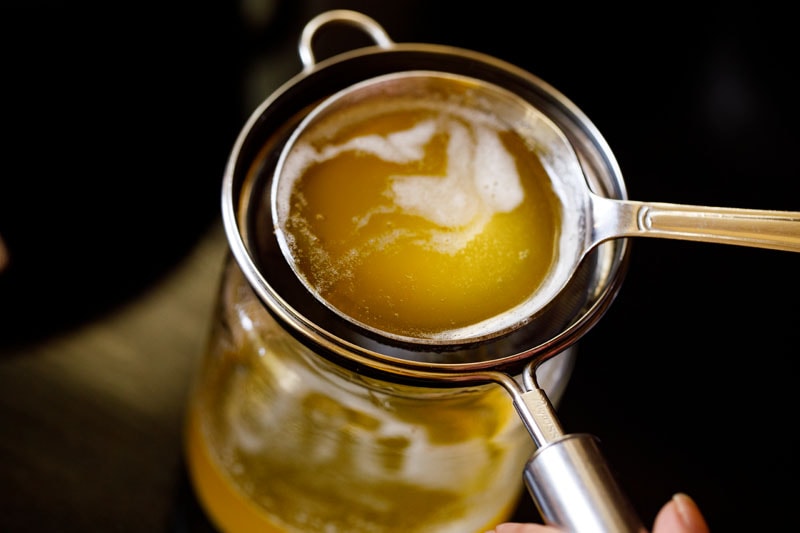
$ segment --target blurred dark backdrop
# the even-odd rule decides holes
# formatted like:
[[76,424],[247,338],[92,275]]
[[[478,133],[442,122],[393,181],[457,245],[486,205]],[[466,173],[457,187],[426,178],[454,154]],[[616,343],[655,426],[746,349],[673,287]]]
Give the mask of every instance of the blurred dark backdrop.
[[[167,272],[219,216],[219,187],[227,154],[248,113],[273,89],[300,70],[295,47],[302,25],[316,12],[341,7],[357,9],[376,18],[395,41],[449,44],[490,54],[535,73],[565,94],[594,122],[617,156],[631,199],[800,211],[797,162],[800,74],[793,14],[782,4],[768,2],[635,4],[616,2],[523,4],[500,0],[483,3],[403,1],[391,2],[255,1],[244,2],[113,4],[90,10],[63,1],[1,7],[3,170],[0,179],[0,231],[11,252],[12,265],[0,277],[0,343],[23,343],[79,324],[132,298]],[[576,370],[559,411],[565,430],[597,434],[609,459],[644,519],[651,522],[658,508],[676,491],[687,491],[702,505],[713,531],[780,530],[791,524],[798,494],[797,377],[800,257],[790,253],[661,240],[634,242],[630,269],[621,293],[602,321],[580,342]]]
[[23,342],[71,327],[106,311],[138,293],[187,252],[210,221],[217,217],[219,185],[226,156],[241,121],[239,116],[241,75],[238,21],[235,2],[176,6],[174,2],[92,6],[47,1],[0,7],[0,32],[3,79],[2,117],[4,166],[0,183],[0,231],[10,252],[10,266],[0,277],[0,342]]

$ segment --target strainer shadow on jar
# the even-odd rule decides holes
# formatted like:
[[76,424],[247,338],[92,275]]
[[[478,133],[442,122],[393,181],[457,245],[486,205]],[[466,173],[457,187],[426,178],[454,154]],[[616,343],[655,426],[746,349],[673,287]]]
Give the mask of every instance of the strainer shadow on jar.
[[[564,435],[547,396],[536,383],[536,368],[575,344],[602,316],[619,291],[628,261],[627,239],[605,241],[586,254],[566,287],[544,305],[523,305],[508,313],[486,319],[479,328],[460,327],[447,335],[418,338],[407,333],[393,334],[351,318],[312,291],[296,272],[284,233],[276,231],[273,184],[281,155],[302,121],[330,96],[373,79],[420,71],[497,87],[525,101],[555,125],[573,147],[585,179],[594,192],[609,198],[626,199],[626,192],[617,163],[601,135],[579,109],[551,86],[524,70],[484,54],[441,45],[394,43],[373,20],[354,12],[337,10],[319,15],[307,25],[302,35],[300,53],[305,69],[278,89],[253,113],[235,143],[224,178],[222,203],[223,219],[233,259],[255,295],[275,321],[303,345],[337,366],[370,379],[424,388],[449,388],[499,384],[507,393],[537,449],[522,476],[544,521],[573,530],[638,531],[642,525],[611,475],[591,435]],[[374,38],[377,45],[358,49],[316,62],[310,47],[314,33],[329,22],[340,22],[361,28]]]

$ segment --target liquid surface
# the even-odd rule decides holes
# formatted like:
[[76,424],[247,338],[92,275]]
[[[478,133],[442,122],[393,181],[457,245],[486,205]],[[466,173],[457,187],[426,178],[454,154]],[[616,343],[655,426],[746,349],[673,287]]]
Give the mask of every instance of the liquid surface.
[[315,293],[340,313],[370,328],[402,336],[426,338],[477,324],[519,306],[538,289],[555,259],[561,204],[537,155],[523,138],[491,114],[479,111],[461,102],[397,97],[390,104],[380,98],[364,100],[353,109],[333,113],[312,124],[298,140],[286,160],[282,180],[290,184],[276,197],[280,226],[299,275]]

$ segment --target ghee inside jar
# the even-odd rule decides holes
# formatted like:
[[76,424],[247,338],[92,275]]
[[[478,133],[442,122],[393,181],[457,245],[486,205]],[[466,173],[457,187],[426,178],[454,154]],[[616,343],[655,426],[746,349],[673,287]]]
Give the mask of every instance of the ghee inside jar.
[[428,97],[376,94],[313,119],[296,139],[284,161],[276,202],[278,227],[299,276],[317,296],[342,315],[375,331],[414,338],[434,338],[496,317],[524,303],[545,280],[556,258],[562,205],[548,175],[531,143],[495,114],[475,102],[467,89]]

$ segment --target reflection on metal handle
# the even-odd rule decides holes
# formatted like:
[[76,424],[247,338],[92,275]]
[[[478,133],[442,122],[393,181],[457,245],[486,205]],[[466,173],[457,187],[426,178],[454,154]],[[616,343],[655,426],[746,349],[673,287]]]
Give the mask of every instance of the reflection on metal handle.
[[529,492],[545,522],[569,533],[642,533],[646,532],[632,505],[618,485],[598,447],[594,436],[586,434],[564,435],[553,407],[544,391],[537,386],[535,374],[535,361],[531,361],[522,374],[524,389],[513,379],[496,379],[512,395],[514,406],[538,448],[525,467],[523,476]]
[[594,212],[595,224],[593,240],[597,242],[611,238],[643,236],[735,245],[795,252],[800,252],[800,212],[700,206],[610,199],[592,196],[592,201]]
[[530,493],[546,523],[557,526],[565,531],[585,533],[638,533],[646,531],[629,501],[620,489],[598,447],[594,436],[586,434],[573,434],[564,436],[537,450],[527,464],[524,473],[524,479]]
[[359,12],[343,9],[338,9],[321,13],[309,21],[305,26],[302,32],[299,47],[299,54],[304,70],[310,70],[316,63],[312,48],[313,37],[322,26],[334,22],[348,24],[360,28],[370,35],[379,47],[390,48],[394,43],[382,27],[373,19]]

